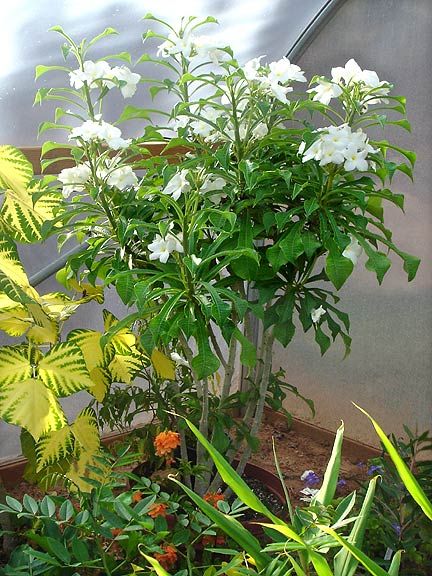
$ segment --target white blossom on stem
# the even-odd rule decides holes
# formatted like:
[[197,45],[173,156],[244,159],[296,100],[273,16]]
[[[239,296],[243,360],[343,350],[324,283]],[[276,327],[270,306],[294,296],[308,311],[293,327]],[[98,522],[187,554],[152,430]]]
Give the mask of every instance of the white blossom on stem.
[[312,322],[316,324],[317,323],[318,323],[321,317],[326,313],[325,309],[321,306],[319,308],[315,309],[312,310],[311,315]]
[[165,187],[162,191],[163,194],[170,195],[173,199],[177,201],[183,193],[187,192],[192,188],[188,180],[187,181],[188,170],[183,170],[176,173],[169,181]]
[[79,192],[84,191],[86,182],[87,182],[91,175],[91,170],[89,165],[85,163],[70,168],[66,168],[61,171],[58,176],[58,180],[63,184],[62,193],[65,198],[68,198],[72,192]]
[[350,236],[350,244],[346,247],[342,253],[342,256],[349,259],[355,265],[356,265],[361,254],[363,250],[358,241],[354,236]]
[[328,105],[331,99],[339,97],[343,91],[341,87],[337,84],[333,82],[330,82],[324,79],[320,79],[317,84],[317,85],[306,91],[309,93],[314,93],[313,101],[317,101],[325,105]]
[[158,234],[154,239],[153,242],[148,245],[148,248],[151,253],[149,256],[149,260],[158,260],[162,263],[166,263],[171,253],[174,252],[183,253],[183,247],[178,237],[172,234],[173,233],[169,233],[164,237]]

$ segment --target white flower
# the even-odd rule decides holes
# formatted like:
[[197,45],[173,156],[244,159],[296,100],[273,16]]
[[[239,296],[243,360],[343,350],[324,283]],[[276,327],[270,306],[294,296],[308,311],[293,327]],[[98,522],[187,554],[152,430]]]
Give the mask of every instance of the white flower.
[[201,263],[202,262],[202,258],[197,257],[195,254],[191,254],[191,259],[193,263],[197,266],[199,266]]
[[286,93],[293,91],[293,87],[282,86],[282,85],[275,82],[268,84],[268,91],[275,97],[280,101],[285,104],[285,103],[289,103],[289,101],[286,97]]
[[130,166],[121,166],[121,167],[114,169],[109,175],[107,179],[107,184],[115,187],[121,190],[137,186],[138,182],[138,178]]
[[223,50],[219,47],[224,43],[221,40],[217,41],[216,39],[209,36],[202,35],[192,38],[193,46],[198,57],[209,59],[216,65],[230,58],[229,54]]
[[299,499],[306,502],[311,502],[313,498],[319,491],[318,489],[306,487],[299,492],[304,495],[304,496]]
[[214,130],[213,126],[212,126],[207,122],[203,120],[196,120],[192,122],[191,122],[190,126],[194,134],[201,137],[206,138],[210,136],[210,135]]
[[354,170],[365,171],[368,169],[367,155],[377,151],[369,144],[367,136],[360,128],[353,133],[347,124],[343,124],[339,126],[331,126],[317,130],[319,136],[307,150],[305,150],[306,145],[303,141],[299,147],[299,153],[303,156],[302,161],[306,162],[312,159],[319,161],[321,166],[331,163],[338,164],[344,164],[345,170],[350,171]]
[[246,79],[249,80],[256,80],[259,76],[258,71],[261,66],[260,60],[265,57],[263,55],[259,57],[254,58],[245,63],[242,69]]
[[303,72],[299,66],[290,63],[289,59],[285,57],[277,61],[273,62],[269,64],[270,72],[268,76],[270,83],[285,83],[290,81],[307,82],[306,78]]
[[131,140],[124,140],[121,136],[121,130],[118,128],[102,120],[98,117],[96,121],[90,120],[85,121],[82,125],[73,129],[69,135],[69,139],[75,139],[79,138],[86,142],[93,140],[105,141],[108,146],[113,149],[116,150],[127,147],[130,144]]
[[221,191],[226,186],[226,181],[221,177],[216,177],[208,175],[204,181],[200,189],[200,193],[204,193],[215,192],[219,191],[219,193],[208,194],[208,197],[211,202],[215,204],[219,204],[222,199],[226,197],[226,194]]
[[367,155],[367,150],[358,151],[355,147],[347,150],[345,154],[346,160],[344,164],[345,171],[359,170],[360,171],[368,171],[368,163],[366,159]]
[[136,93],[137,85],[142,77],[139,74],[132,72],[128,67],[124,66],[116,66],[111,70],[109,78],[116,78],[120,85],[120,90],[124,98],[128,98],[133,96]]
[[379,97],[388,95],[390,90],[390,86],[388,82],[380,81],[376,72],[371,70],[362,70],[361,68],[354,59],[350,59],[345,65],[345,67],[336,67],[331,70],[332,78],[333,82],[347,84],[354,83],[363,85],[365,90],[368,91],[373,90],[374,98],[369,98],[369,94],[367,97],[367,101],[365,104],[365,108],[369,104],[373,104],[387,101]]
[[321,306],[319,308],[315,309],[312,310],[311,314],[311,318],[313,323],[318,323],[321,317],[326,313],[325,309]]
[[190,57],[193,51],[194,47],[193,40],[194,42],[194,36],[190,34],[187,34],[180,38],[172,32],[168,35],[168,39],[164,42],[158,47],[157,56],[161,56],[165,58],[169,57],[170,55],[183,54],[186,58]]
[[162,191],[163,194],[170,195],[173,199],[177,201],[180,197],[182,193],[186,193],[190,190],[191,186],[189,182],[186,177],[188,174],[188,170],[183,170],[178,172],[170,179],[168,183]]
[[58,174],[58,179],[63,185],[62,193],[65,198],[68,198],[73,191],[79,192],[84,190],[84,184],[87,182],[91,175],[91,170],[88,164],[81,164],[74,167],[64,169]]
[[318,101],[325,105],[328,105],[331,99],[340,96],[343,92],[341,87],[337,84],[320,79],[318,85],[306,91],[309,93],[314,93],[313,101]]
[[76,89],[81,89],[86,81],[90,89],[97,87],[92,85],[96,82],[105,80],[110,77],[111,69],[109,64],[105,61],[100,61],[96,62],[90,61],[85,61],[83,64],[83,69],[78,69],[69,73],[70,81],[70,85]]
[[175,251],[179,253],[183,253],[183,247],[178,238],[172,234],[168,233],[165,238],[158,234],[154,239],[153,242],[148,245],[148,249],[149,249],[151,253],[149,257],[150,260],[158,260],[162,263],[166,263],[171,253]]
[[189,363],[181,356],[176,352],[172,352],[170,355],[171,359],[175,362],[177,366],[182,366],[189,367]]
[[252,133],[253,137],[259,139],[265,137],[268,133],[268,127],[264,122],[260,122],[253,130]]
[[363,251],[357,239],[351,236],[350,237],[350,244],[346,247],[342,253],[342,256],[349,259],[355,266],[357,263],[359,258]]

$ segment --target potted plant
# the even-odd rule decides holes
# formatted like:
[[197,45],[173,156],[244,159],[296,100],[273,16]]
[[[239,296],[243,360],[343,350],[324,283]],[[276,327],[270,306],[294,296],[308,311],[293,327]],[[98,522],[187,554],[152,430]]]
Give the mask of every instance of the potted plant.
[[[54,149],[69,148],[75,164],[61,171],[57,181],[44,179],[44,193],[62,199],[42,227],[42,236],[57,235],[60,246],[73,237],[83,244],[59,276],[66,285],[75,278],[114,287],[132,313],[107,328],[100,342],[105,347],[125,327],[134,333],[138,349],[155,360],[152,377],[163,409],[187,416],[230,461],[241,450],[237,471],[241,474],[255,444],[266,402],[283,394],[283,383],[272,375],[272,353],[275,340],[287,347],[299,325],[306,331],[312,331],[323,355],[338,336],[350,352],[349,316],[337,307],[338,291],[352,273],[362,252],[366,255],[366,268],[374,272],[380,284],[391,265],[390,251],[402,258],[409,280],[414,279],[420,260],[398,249],[384,223],[384,201],[403,207],[403,195],[394,193],[386,186],[397,169],[411,177],[415,155],[384,140],[372,140],[362,128],[391,124],[410,129],[405,116],[405,99],[391,94],[392,86],[352,60],[331,71],[331,78],[312,77],[309,90],[296,93],[307,81],[304,71],[284,58],[266,65],[262,57],[238,64],[230,48],[199,34],[200,27],[210,25],[215,19],[183,18],[178,29],[148,14],[146,18],[163,27],[161,32],[147,31],[143,40],[160,39],[157,54],[143,54],[136,64],[149,63],[168,71],[168,79],[146,80],[129,68],[130,56],[125,52],[95,61],[89,59],[92,46],[116,31],[110,28],[91,40],[77,43],[60,27],[53,28],[66,40],[62,48],[65,66],[37,66],[36,78],[53,69],[65,72],[68,88],[40,88],[35,101],[58,100],[54,122],[43,122],[40,132],[57,128],[67,131],[68,143],[45,142],[42,148],[45,168],[56,161],[46,155]],[[131,97],[143,82],[154,98],[166,91],[173,100],[172,110],[148,110],[127,104],[117,119],[107,118],[103,103],[117,89],[125,99]],[[201,494],[218,490],[222,479],[207,472],[185,481]],[[125,139],[118,125],[130,120],[144,123],[138,138]],[[201,443],[196,444],[196,464],[207,467],[210,462]],[[185,425],[178,420],[182,458],[188,459]],[[234,374],[239,363],[243,367],[247,387],[239,387]],[[146,145],[162,141],[162,155],[152,155]],[[102,369],[98,378],[110,389]]]

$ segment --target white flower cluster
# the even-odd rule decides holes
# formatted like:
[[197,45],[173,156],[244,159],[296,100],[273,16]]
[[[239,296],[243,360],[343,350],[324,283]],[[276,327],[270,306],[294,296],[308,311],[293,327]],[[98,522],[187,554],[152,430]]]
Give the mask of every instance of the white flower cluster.
[[102,60],[95,62],[88,60],[83,63],[82,69],[75,70],[69,73],[70,81],[70,85],[76,89],[82,88],[86,82],[90,90],[102,86],[110,89],[118,85],[124,98],[132,97],[135,93],[139,82],[141,78],[139,74],[132,72],[127,66],[116,66],[111,68],[108,62]]
[[[129,165],[123,166],[118,166],[118,159],[113,159],[106,162],[105,166],[96,170],[97,177],[105,181],[108,186],[116,188],[122,191],[134,187],[138,185],[138,178]],[[63,169],[58,176],[58,180],[63,184],[62,193],[65,198],[68,198],[72,192],[80,192],[84,191],[86,185],[89,181],[91,177],[91,169],[87,162],[74,167]]]
[[102,120],[101,115],[97,115],[94,120],[87,120],[80,126],[73,129],[69,135],[69,140],[74,139],[79,139],[85,142],[89,142],[95,140],[105,142],[110,149],[117,150],[124,149],[130,145],[131,140],[121,138],[121,130],[118,128]]
[[299,148],[299,152],[302,156],[302,161],[306,162],[313,159],[318,161],[321,167],[331,163],[339,165],[343,164],[346,171],[367,171],[368,167],[367,154],[377,152],[368,142],[368,136],[360,129],[353,132],[348,124],[343,124],[339,126],[330,126],[322,129],[318,129],[319,136],[310,147],[306,149],[306,143],[302,142]]
[[[176,201],[180,198],[182,194],[189,192],[191,189],[191,184],[188,178],[189,171],[185,169],[175,173],[173,177],[168,182],[162,191],[163,194],[171,196]],[[226,184],[226,181],[221,177],[211,175],[207,175],[204,180],[199,189],[199,194],[206,194],[210,201],[218,205],[226,195],[222,191]]]
[[166,58],[170,56],[175,56],[180,54],[189,59],[196,57],[202,59],[209,60],[216,65],[230,58],[229,54],[223,50],[221,46],[223,42],[216,38],[204,35],[198,36],[191,33],[186,33],[181,37],[172,32],[168,35],[168,39],[158,47],[157,55]]
[[384,101],[382,97],[388,95],[390,88],[389,82],[380,81],[376,72],[371,70],[362,70],[354,59],[350,59],[343,67],[338,67],[332,68],[331,73],[332,80],[330,81],[323,78],[319,79],[317,85],[307,91],[314,94],[313,100],[328,105],[332,98],[339,97],[342,93],[344,88],[348,89],[359,88],[360,100],[361,104],[366,107],[370,104],[375,104]]
[[248,61],[243,68],[243,72],[247,80],[259,82],[262,89],[269,94],[284,103],[288,102],[286,94],[294,89],[286,84],[294,81],[299,82],[306,82],[307,80],[299,66],[293,64],[285,57],[277,61],[270,63],[267,68],[261,65],[261,60],[263,56]]
[[[182,239],[181,233],[177,236],[169,232],[164,237],[158,234],[154,238],[153,242],[148,245],[148,248],[150,252],[149,259],[152,260],[158,260],[162,263],[166,263],[171,253],[174,252],[183,253],[184,251],[181,243]],[[170,224],[169,230],[173,229],[173,223]]]

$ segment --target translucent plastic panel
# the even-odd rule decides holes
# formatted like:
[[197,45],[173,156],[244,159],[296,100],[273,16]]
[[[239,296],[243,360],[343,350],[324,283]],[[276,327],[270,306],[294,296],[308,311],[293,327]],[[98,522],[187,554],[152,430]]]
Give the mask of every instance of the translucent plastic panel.
[[[390,206],[388,225],[394,232],[394,239],[401,248],[423,259],[416,279],[409,285],[398,258],[393,258],[393,266],[379,288],[373,275],[359,265],[342,292],[340,306],[351,315],[352,354],[343,362],[341,350],[329,351],[322,359],[315,343],[301,332],[287,350],[279,350],[274,362],[274,367],[285,366],[290,382],[315,401],[317,412],[317,423],[335,429],[343,418],[349,435],[371,442],[376,439],[367,422],[351,405],[351,399],[367,409],[379,419],[387,431],[401,432],[403,422],[414,428],[418,424],[420,431],[431,427],[432,401],[432,262],[430,256],[432,241],[432,164],[431,160],[432,118],[430,111],[430,55],[432,51],[432,3],[428,0],[347,0],[314,40],[298,63],[309,73],[328,74],[332,66],[342,66],[353,56],[362,68],[376,70],[380,78],[395,83],[394,93],[406,95],[408,114],[412,127],[412,134],[399,129],[391,130],[391,142],[418,152],[414,183],[402,175],[394,178],[392,188],[406,195],[406,214]],[[307,409],[297,404],[293,412],[300,416],[307,416]]]
[[[44,120],[51,119],[52,110],[47,106],[32,108],[36,86],[34,82],[34,69],[37,64],[63,64],[60,50],[61,38],[56,34],[47,30],[54,25],[60,25],[77,40],[84,37],[91,38],[109,26],[116,28],[120,34],[105,41],[94,52],[94,58],[128,49],[136,60],[145,50],[140,38],[148,27],[148,23],[140,19],[149,11],[161,18],[176,22],[184,15],[215,16],[220,22],[220,36],[233,47],[240,61],[246,61],[252,57],[264,54],[270,60],[279,58],[286,54],[304,28],[326,2],[322,0],[265,0],[196,0],[182,1],[164,0],[143,2],[139,0],[38,0],[17,0],[9,3],[5,1],[0,3],[0,20],[3,24],[0,45],[2,64],[0,68],[0,142],[24,146],[37,145],[37,125]],[[39,79],[37,87],[58,85],[62,86],[67,79],[64,75],[52,75]],[[142,91],[128,103],[144,106],[151,103],[146,91]],[[112,102],[113,108],[119,108],[123,104],[120,100]],[[136,70],[142,74],[146,67],[142,65]],[[208,33],[212,33],[218,27],[208,27]],[[151,45],[156,46],[161,42],[156,40]]]

